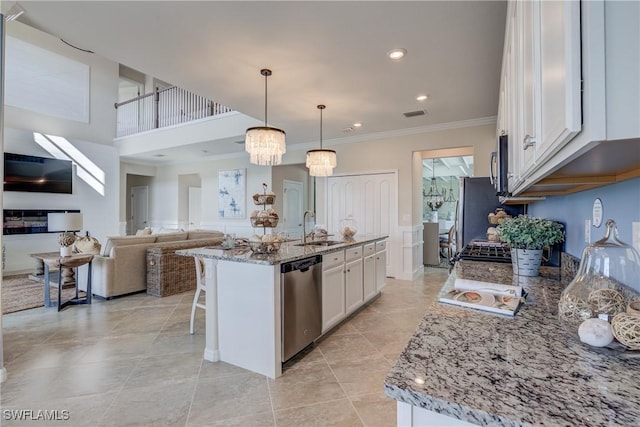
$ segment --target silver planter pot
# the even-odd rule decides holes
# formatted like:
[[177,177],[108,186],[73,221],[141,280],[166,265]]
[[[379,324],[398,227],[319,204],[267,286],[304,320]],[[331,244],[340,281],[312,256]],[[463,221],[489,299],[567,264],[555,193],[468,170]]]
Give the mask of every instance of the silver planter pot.
[[542,254],[543,250],[517,249],[511,248],[511,254],[512,266],[514,274],[522,276],[539,276],[539,269],[541,262]]

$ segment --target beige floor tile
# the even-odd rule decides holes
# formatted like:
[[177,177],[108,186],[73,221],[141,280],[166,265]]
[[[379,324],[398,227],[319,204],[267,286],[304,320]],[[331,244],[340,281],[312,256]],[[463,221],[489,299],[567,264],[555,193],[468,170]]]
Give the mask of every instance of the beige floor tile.
[[360,334],[349,334],[330,336],[327,339],[320,341],[319,346],[326,360],[330,363],[338,360],[351,359],[356,359],[372,355],[377,353],[376,348]]
[[286,371],[281,377],[274,380],[269,379],[268,382],[270,392],[271,400],[274,410],[279,410],[294,407],[307,405],[329,401],[344,397],[344,393],[331,369],[327,366],[323,364],[317,365],[309,365]]
[[396,401],[385,396],[381,390],[377,393],[358,396],[350,399],[357,412],[367,427],[394,427],[397,425],[396,410]]
[[144,356],[148,351],[158,334],[156,333],[149,333],[145,334],[132,334],[120,336],[108,337],[100,340],[94,344],[89,346],[82,359],[84,363],[88,363],[113,359],[140,358]]
[[57,398],[73,398],[86,395],[106,393],[121,389],[124,384],[136,367],[139,361],[136,359],[116,359],[86,364],[76,364],[70,369],[66,369],[62,376],[58,377],[56,383],[48,390],[50,397],[54,396]]
[[[46,426],[54,427],[58,426],[65,427],[79,427],[97,425],[99,421],[114,400],[118,392],[111,392],[103,394],[96,394],[74,398],[62,399],[50,399],[46,401],[31,405],[22,404],[9,406],[2,405],[3,412],[2,427],[27,427]],[[48,411],[51,415],[53,412],[53,418],[44,421],[35,417],[29,417],[34,419],[18,419],[15,411],[30,410],[36,415],[40,411]],[[6,411],[11,411],[8,415]]]
[[342,360],[331,363],[330,367],[337,379],[341,387],[350,398],[354,396],[379,392],[383,389],[383,383],[391,367],[391,363],[381,355],[374,356],[360,359]]
[[214,362],[204,360],[203,359],[199,376],[200,379],[214,379],[233,376],[238,375],[244,375],[252,373],[245,369],[220,361]]
[[161,426],[185,426],[190,404],[196,382],[195,378],[178,383],[156,384],[145,387],[123,389],[101,419],[99,425],[104,426],[130,426],[134,425]]
[[[380,387],[390,367],[394,363],[446,278],[446,269],[426,269],[426,277],[412,282],[390,279],[381,296],[365,307],[286,366],[282,378],[272,380],[226,363],[203,361],[205,333],[204,311],[198,310],[195,335],[188,334],[189,319],[194,290],[162,299],[141,293],[106,301],[97,298],[91,306],[76,306],[59,313],[55,310],[40,308],[3,316],[4,359],[8,377],[0,387],[0,404],[3,409],[69,409],[72,419],[59,425],[80,426],[113,425],[124,426],[176,425],[182,426],[273,426],[276,417],[278,426],[356,426],[364,424],[371,426],[395,425],[395,401],[383,397]],[[17,422],[3,420],[1,425],[31,425]],[[46,425],[38,421],[32,425]]]
[[212,422],[208,420],[202,420],[201,423],[188,421],[187,427],[270,427],[275,426],[274,414],[270,411],[264,413],[240,417],[221,420]]
[[186,379],[197,378],[203,361],[202,354],[180,353],[155,356],[149,356],[139,360],[139,362],[127,380],[126,380],[125,388],[139,387],[161,383],[179,382]]
[[202,355],[203,357],[205,345],[205,335],[201,333],[192,335],[190,335],[188,331],[178,332],[167,331],[159,334],[148,349],[148,355],[158,355],[180,353],[190,353]]
[[272,410],[266,377],[251,373],[219,378],[213,378],[199,379],[195,392],[188,420],[188,424],[199,425],[204,425],[222,420],[260,414],[271,414]]
[[351,427],[362,426],[363,424],[355,409],[347,399],[339,400],[312,405],[276,411],[276,426],[281,427]]

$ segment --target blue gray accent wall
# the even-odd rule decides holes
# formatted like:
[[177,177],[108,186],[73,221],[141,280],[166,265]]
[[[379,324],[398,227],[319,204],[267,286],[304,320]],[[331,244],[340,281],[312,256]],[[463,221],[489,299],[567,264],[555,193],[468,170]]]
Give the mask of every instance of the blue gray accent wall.
[[588,245],[584,241],[584,223],[586,219],[591,219],[593,202],[597,198],[602,199],[603,209],[603,223],[599,228],[591,227],[591,242],[595,242],[604,236],[606,219],[612,219],[618,224],[619,238],[627,244],[632,245],[632,221],[640,221],[640,178],[630,180],[564,196],[552,196],[543,201],[529,205],[529,215],[547,218],[562,222],[566,225],[566,234],[565,251],[577,257],[581,257],[583,249]]

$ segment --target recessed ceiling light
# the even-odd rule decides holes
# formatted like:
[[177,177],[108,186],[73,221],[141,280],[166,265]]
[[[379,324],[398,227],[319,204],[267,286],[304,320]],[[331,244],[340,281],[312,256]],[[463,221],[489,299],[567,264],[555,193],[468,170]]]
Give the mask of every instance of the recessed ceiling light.
[[399,48],[397,49],[393,49],[387,52],[387,55],[390,59],[395,61],[403,59],[406,55],[407,54],[407,50],[403,48]]
[[418,95],[416,98],[417,101],[424,101],[428,99],[428,95],[427,95],[421,94],[423,95]]
[[362,127],[362,123],[361,122],[357,122],[353,124],[353,127],[360,128],[358,127]]

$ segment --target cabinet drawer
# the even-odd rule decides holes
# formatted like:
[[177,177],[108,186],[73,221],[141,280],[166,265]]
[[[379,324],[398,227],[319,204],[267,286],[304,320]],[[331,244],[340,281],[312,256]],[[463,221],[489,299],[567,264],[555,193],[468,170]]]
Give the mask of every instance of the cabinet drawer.
[[345,250],[346,254],[346,262],[347,262],[360,258],[362,258],[363,254],[363,247],[361,246],[357,246],[355,247],[349,248]]
[[345,255],[343,250],[323,255],[323,270],[325,271],[332,268],[337,266],[343,264],[345,260]]
[[375,253],[375,243],[370,243],[363,246],[363,256],[365,257],[371,255]]
[[375,248],[377,253],[378,252],[386,250],[387,244],[387,242],[385,241],[379,241],[375,243]]

